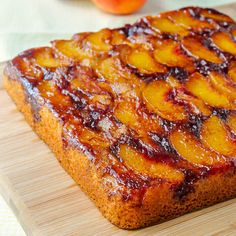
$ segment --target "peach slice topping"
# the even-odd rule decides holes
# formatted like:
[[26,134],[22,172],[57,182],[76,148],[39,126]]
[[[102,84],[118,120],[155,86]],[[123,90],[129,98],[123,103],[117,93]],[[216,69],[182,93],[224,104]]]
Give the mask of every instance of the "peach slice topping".
[[84,92],[85,93],[92,93],[90,94],[97,93],[101,93],[102,90],[101,89],[96,83],[89,78],[86,78],[86,76],[82,76],[80,77],[76,77],[71,80],[71,88],[75,90],[80,90]]
[[26,54],[30,53],[31,50],[27,50],[20,56],[14,58],[13,61],[14,66],[15,66],[20,73],[24,76],[28,77],[29,80],[29,76],[31,81],[34,80],[42,80],[44,76],[42,71],[40,68],[34,67],[36,66],[32,64],[32,58],[28,58],[28,55]]
[[183,37],[189,34],[189,32],[184,28],[174,23],[169,19],[166,17],[162,16],[158,16],[156,17],[146,17],[147,20],[151,26],[153,28],[159,32],[160,33],[162,32],[170,34],[178,34],[182,36]]
[[124,77],[123,71],[118,69],[117,66],[119,67],[119,65],[118,65],[120,62],[118,58],[108,58],[106,59],[101,61],[98,66],[97,68],[97,72],[103,76],[103,77],[107,79],[108,82],[113,83],[118,82],[116,81],[121,81],[125,82]]
[[176,96],[176,100],[179,100],[184,101],[188,103],[192,109],[193,113],[198,114],[205,116],[209,116],[212,112],[210,108],[200,99],[198,98],[185,93],[180,90],[181,91],[178,91]]
[[85,76],[81,75],[79,76],[81,77],[76,77],[71,80],[71,89],[76,90],[82,91],[85,95],[86,94],[88,100],[87,100],[89,104],[94,105],[98,108],[103,110],[107,109],[110,104],[112,103],[112,99],[110,95],[107,93],[103,93],[107,90],[102,90],[96,82],[91,80],[91,78],[87,77],[86,79],[87,73]]
[[68,65],[68,61],[59,59],[52,48],[46,47],[44,48],[40,48],[37,50],[35,52],[34,56],[37,64],[43,67],[53,68],[63,66]]
[[170,86],[177,89],[182,87],[182,85],[179,81],[179,79],[178,81],[175,77],[171,76],[168,76],[166,80]]
[[228,75],[232,80],[235,84],[236,82],[236,61],[232,62],[228,70]]
[[146,159],[145,158],[142,154],[137,152],[136,150],[129,146],[124,144],[123,144],[121,145],[120,146],[120,152],[119,154],[126,166],[139,173],[145,174],[151,177],[157,178],[161,178],[166,179],[170,181],[182,181],[185,175],[181,172],[163,163],[156,163],[153,161]]
[[137,127],[138,121],[138,115],[132,105],[134,104],[131,104],[131,105],[126,101],[122,101],[124,102],[120,102],[115,109],[114,113],[115,117],[123,123],[131,127]]
[[90,146],[96,147],[96,145],[99,149],[104,148],[108,148],[109,146],[109,142],[104,138],[100,135],[99,135],[95,132],[88,129],[84,129],[80,131],[79,137],[80,141],[85,144],[92,145]]
[[173,11],[168,13],[169,18],[174,21],[177,25],[179,25],[188,29],[191,29],[195,31],[201,31],[206,28],[208,29],[212,29],[216,28],[216,25],[212,23],[210,23],[206,21],[198,20],[193,18],[190,13],[189,10],[183,10],[181,11]]
[[113,47],[110,44],[110,40],[112,35],[110,30],[106,29],[103,29],[99,31],[94,33],[89,34],[87,38],[87,43],[91,46],[93,50],[102,51],[107,51],[111,49]]
[[147,132],[150,131],[154,132],[158,132],[162,130],[161,126],[160,126],[158,118],[148,117],[142,116],[142,115],[138,113],[137,108],[136,108],[134,103],[131,101],[127,102],[126,100],[122,101],[115,107],[114,114],[115,117],[124,124],[128,125],[128,126],[136,131],[140,136],[141,137],[146,138],[147,136]]
[[127,40],[124,34],[125,33],[120,32],[122,31],[113,30],[111,33],[112,34],[111,39],[111,44],[114,45],[119,45],[123,44],[127,42]]
[[222,50],[226,52],[230,53],[234,55],[236,55],[236,42],[235,42],[230,34],[225,32],[215,32],[211,37],[215,45]]
[[227,119],[227,123],[228,125],[235,135],[236,135],[236,114],[235,113],[231,113],[228,117]]
[[86,58],[90,57],[90,55],[89,53],[84,51],[80,46],[78,42],[73,40],[56,40],[52,42],[52,45],[58,53],[60,53],[65,56],[69,58],[77,61],[78,60],[82,60]]
[[233,22],[233,21],[229,16],[213,11],[205,9],[201,9],[200,14],[206,18],[209,18],[217,21],[228,22]]
[[201,99],[207,104],[211,106],[216,107],[229,109],[233,109],[236,107],[235,106],[225,93],[223,94],[215,90],[207,79],[207,78],[202,75],[201,74],[196,72],[197,73],[195,73],[191,75],[186,83],[186,87],[192,94]]
[[216,116],[212,116],[204,122],[201,129],[201,141],[208,147],[223,155],[227,156],[236,157],[236,140],[232,140],[226,127],[220,119]]
[[150,50],[149,52],[143,49],[135,49],[131,51],[131,52],[128,56],[128,63],[132,66],[138,68],[141,73],[150,73],[165,72],[166,70],[164,66],[156,62],[150,55]]
[[[95,33],[85,34],[81,34],[75,35],[73,40],[56,40],[52,42],[52,45],[55,50],[65,56],[71,59],[75,60],[79,60],[79,61],[87,58],[91,58],[94,53],[104,52],[109,50],[113,47],[110,45],[111,37],[112,36],[111,31],[107,29],[104,29],[100,31]],[[114,33],[114,44],[118,39],[118,35],[117,31],[115,35]],[[86,39],[86,43],[85,44],[84,39]],[[90,50],[91,48],[93,52]]]
[[191,107],[194,113],[197,114],[201,114],[205,116],[209,116],[211,114],[211,110],[202,100],[198,98],[185,93],[183,89],[184,88],[182,84],[175,78],[171,76],[169,76],[166,80],[171,87],[178,89],[176,95],[176,100],[184,101],[188,103]]
[[144,86],[144,82],[141,81],[133,75],[128,72],[121,66],[120,61],[118,58],[108,58],[104,60],[96,67],[96,69],[98,74],[106,79],[106,81],[110,87],[114,94],[121,94],[129,96],[137,96],[140,92]]
[[38,89],[42,97],[47,99],[55,106],[59,108],[67,107],[70,106],[71,101],[70,101],[69,97],[66,96],[60,93],[57,87],[57,86],[54,81],[42,81],[38,87]]
[[187,119],[187,115],[184,109],[184,106],[182,106],[177,103],[176,104],[168,98],[171,92],[172,93],[173,92],[171,87],[167,82],[163,81],[153,81],[147,85],[143,91],[143,98],[146,104],[149,109],[155,112],[163,118],[172,121],[176,121],[183,120]]
[[181,46],[179,43],[172,40],[166,40],[162,41],[159,41],[155,46],[154,54],[154,58],[160,63],[170,66],[177,67],[181,67],[185,68],[190,71],[192,71],[194,70],[193,61],[187,56],[186,56],[181,48]]
[[231,30],[231,34],[232,34],[235,40],[236,40],[236,29],[232,29],[234,30]]
[[185,50],[192,56],[198,59],[204,59],[211,62],[216,63],[220,63],[224,62],[216,55],[216,53],[210,50],[206,47],[205,47],[200,38],[192,37],[186,37],[182,40],[182,44]]
[[220,92],[221,92],[228,95],[228,97],[234,101],[236,100],[236,88],[233,84],[229,83],[232,82],[229,80],[223,75],[217,72],[214,71],[209,73],[209,78],[214,87]]
[[[102,136],[102,135],[87,128],[83,127],[80,120],[73,119],[69,119],[64,125],[64,129],[72,133],[74,132],[74,135],[78,136],[78,140],[83,144],[87,145],[91,145],[93,148],[94,149],[99,151],[103,151],[107,148],[108,148],[110,144],[109,143],[107,139]],[[68,132],[64,133],[67,134],[67,133]]]
[[216,153],[204,147],[199,140],[196,139],[193,135],[186,131],[182,130],[174,130],[170,135],[170,139],[171,143],[180,156],[182,157],[191,163],[198,165],[210,165],[219,164],[220,162],[224,162],[224,158],[219,155]]

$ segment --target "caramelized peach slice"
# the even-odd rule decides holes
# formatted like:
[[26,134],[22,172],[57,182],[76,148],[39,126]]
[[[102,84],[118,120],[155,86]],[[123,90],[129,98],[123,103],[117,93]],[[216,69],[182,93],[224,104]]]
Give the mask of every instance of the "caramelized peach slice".
[[188,81],[186,82],[186,86],[189,91],[197,97],[201,99],[207,104],[211,106],[216,107],[229,109],[233,109],[236,107],[235,106],[225,93],[223,94],[217,91],[213,88],[209,82],[206,77],[203,76],[199,73],[195,73],[190,76]]
[[219,58],[215,52],[210,50],[202,43],[200,38],[192,37],[192,36],[190,37],[186,37],[182,40],[182,44],[185,50],[192,56],[198,59],[204,59],[211,62],[216,63],[222,63],[223,61],[223,60]]
[[[164,66],[158,63],[154,60],[150,54],[151,54],[151,52],[144,49],[132,49],[128,56],[127,57],[127,63],[136,68],[142,73],[150,73],[165,72],[166,70]],[[124,54],[124,51],[123,52]]]
[[133,75],[128,72],[121,66],[120,61],[118,58],[108,58],[104,60],[96,67],[97,73],[101,76],[105,78],[112,90],[114,94],[121,94],[129,96],[137,96],[137,93],[141,93],[140,92],[144,86],[144,82],[141,81]]
[[228,125],[235,135],[236,135],[236,114],[234,113],[232,113],[228,115],[227,122]]
[[99,109],[101,109],[105,110],[112,102],[111,96],[107,94],[95,94],[90,97],[91,103],[96,105]]
[[70,81],[71,83],[71,88],[74,90],[79,90],[84,92],[85,93],[96,93],[101,92],[101,90],[97,84],[91,80],[90,80],[87,78],[76,78],[78,77],[74,78]]
[[104,60],[102,60],[99,64],[97,68],[97,72],[100,74],[105,78],[111,83],[114,83],[119,80],[124,82],[124,80],[122,70],[119,70],[118,67],[120,67],[120,63],[119,59],[115,58],[108,58]]
[[130,47],[134,47],[134,45],[138,46],[142,46],[144,48],[148,50],[152,50],[153,48],[153,44],[156,40],[156,37],[159,35],[156,33],[155,38],[153,35],[149,34],[134,34],[128,37],[127,40],[126,45],[127,43]]
[[212,112],[210,108],[200,99],[198,98],[185,93],[184,91],[180,90],[177,92],[176,99],[177,100],[184,101],[188,103],[192,109],[192,112],[196,114],[199,114],[205,116],[209,116]]
[[57,91],[57,86],[54,81],[50,80],[49,81],[43,80],[45,81],[42,81],[38,87],[38,89],[43,97],[48,98],[49,98],[55,95],[56,92],[57,94],[58,89]]
[[149,23],[153,29],[161,33],[164,32],[164,33],[173,34],[177,34],[183,37],[189,34],[189,32],[184,28],[178,25],[177,25],[171,21],[171,20],[166,17],[162,16],[159,16],[155,17],[146,17],[146,19]]
[[122,159],[127,167],[131,168],[134,171],[140,173],[145,174],[151,177],[158,178],[166,179],[170,181],[182,181],[184,177],[183,173],[163,163],[156,163],[153,161],[146,159],[145,158],[142,154],[136,151],[136,150],[125,144],[121,144],[123,145],[120,145],[120,152],[119,154]]
[[172,76],[168,76],[166,80],[170,86],[177,89],[182,87],[182,85],[179,80],[178,80]]
[[232,62],[228,70],[228,74],[231,79],[235,84],[236,82],[236,62],[234,62],[236,61]]
[[95,132],[87,128],[83,127],[83,125],[79,119],[71,118],[67,118],[69,119],[64,125],[64,131],[67,131],[64,133],[68,138],[72,138],[71,137],[71,135],[68,135],[68,132],[74,135],[72,137],[77,136],[78,141],[83,144],[86,145],[90,145],[97,151],[104,151],[104,149],[108,148],[110,144],[109,143],[107,139],[103,137],[103,135],[97,132]]
[[51,68],[63,66],[67,65],[69,63],[66,61],[58,58],[58,57],[55,53],[53,49],[48,47],[44,47],[46,48],[40,48],[35,51],[34,56],[35,59],[37,64],[43,67],[47,67]]
[[54,106],[59,108],[61,109],[67,107],[71,105],[71,102],[69,98],[61,93],[60,92],[57,87],[57,86],[54,81],[42,81],[40,85],[38,87],[39,92],[42,97],[48,99]]
[[170,86],[177,89],[176,97],[176,101],[177,100],[183,101],[188,103],[192,109],[192,111],[196,114],[201,114],[205,116],[209,116],[211,113],[211,109],[200,99],[194,96],[187,94],[183,88],[182,84],[175,78],[171,76],[169,76],[166,81],[167,81]]
[[126,43],[127,40],[124,34],[124,33],[119,30],[113,30],[112,33],[111,44],[114,45],[118,45]]
[[230,53],[234,55],[236,55],[236,42],[235,42],[230,34],[225,32],[215,32],[211,37],[215,45],[222,50],[226,52]]
[[127,125],[131,127],[137,127],[138,123],[139,125],[138,118],[138,114],[136,112],[134,107],[131,105],[134,105],[127,102],[128,101],[123,101],[122,103],[121,101],[115,109],[114,114],[116,118],[122,122],[122,123]]
[[161,131],[162,130],[158,122],[158,118],[156,123],[150,116],[149,119],[146,119],[139,114],[136,108],[134,103],[131,102],[133,101],[126,102],[128,101],[122,101],[115,107],[114,114],[115,117],[124,124],[135,131],[138,135],[146,144],[151,144],[149,145],[153,146],[153,144],[150,140],[148,133],[148,131],[155,132]]
[[236,29],[232,29],[231,32],[231,33],[236,41]]
[[59,53],[60,53],[65,56],[71,59],[76,60],[82,60],[89,57],[90,55],[89,53],[82,49],[77,41],[71,40],[56,40],[52,42],[52,44],[55,49]]
[[231,139],[226,127],[220,119],[216,116],[212,116],[203,123],[201,130],[201,139],[204,144],[208,147],[223,155],[228,156],[232,156],[232,157],[236,156],[236,141]]
[[42,80],[44,77],[43,71],[41,69],[34,65],[32,65],[32,58],[30,58],[27,56],[32,54],[30,53],[33,53],[34,49],[31,49],[24,52],[19,56],[15,57],[12,61],[12,62],[19,72],[25,77],[30,78],[31,82],[33,80]]
[[87,129],[83,129],[80,131],[79,138],[80,142],[84,143],[82,144],[87,144],[92,146],[93,148],[97,148],[96,147],[100,149],[103,148],[108,148],[109,146],[109,142],[103,137],[97,133],[91,130]]
[[124,124],[135,130],[140,136],[141,137],[145,139],[148,135],[147,136],[148,131],[155,132],[161,131],[162,129],[160,125],[159,121],[157,117],[147,116],[140,114],[135,106],[135,102],[130,101],[128,102],[124,100],[125,101],[122,101],[115,107],[114,114],[115,117]]
[[97,32],[93,33],[91,33],[87,38],[87,43],[91,46],[93,50],[102,51],[107,51],[111,49],[113,47],[110,44],[111,34],[112,36],[111,30],[107,29],[103,29]]
[[182,130],[174,130],[170,135],[170,139],[171,143],[179,155],[188,161],[193,164],[200,165],[210,165],[219,164],[219,163],[224,161],[224,160],[221,156],[214,152],[209,150],[202,145],[200,141],[199,141],[191,134],[186,131]]
[[233,20],[228,16],[218,12],[214,10],[208,9],[201,9],[200,14],[206,18],[208,18],[212,19],[216,21],[227,22],[233,22]]
[[170,66],[179,67],[183,67],[190,71],[192,71],[194,70],[193,61],[189,57],[185,55],[181,48],[181,46],[179,43],[172,40],[163,40],[165,41],[160,41],[155,45],[154,56],[156,60],[160,63]]
[[236,100],[236,87],[232,84],[230,82],[225,76],[217,72],[214,71],[209,73],[209,78],[214,87],[220,92],[221,92],[228,95],[228,97],[232,99],[232,100]]
[[[113,47],[109,44],[110,42],[111,33],[109,29],[104,29],[100,31],[95,33],[85,34],[81,34],[75,35],[73,40],[56,40],[52,42],[53,47],[60,53],[65,56],[74,60],[81,60],[92,57],[94,53],[102,51],[107,51],[111,49]],[[92,49],[93,51],[90,50]]]
[[72,89],[72,93],[74,93],[74,91],[79,91],[83,93],[82,97],[83,101],[84,99],[86,100],[86,104],[90,106],[91,105],[101,110],[105,110],[109,107],[112,102],[112,98],[110,94],[109,94],[106,86],[103,86],[103,90],[99,85],[103,85],[92,79],[92,78],[88,76],[90,75],[85,73],[84,77],[83,74],[82,70],[80,70],[82,73],[70,81],[70,89]]
[[186,10],[177,11],[173,11],[168,13],[169,19],[173,20],[175,24],[179,25],[186,28],[187,29],[191,29],[195,31],[201,31],[204,29],[212,29],[216,28],[216,25],[212,23],[206,22],[208,21],[199,20],[195,18],[190,14],[190,10],[188,9],[184,9]]
[[148,84],[143,91],[143,98],[146,104],[149,109],[155,112],[163,118],[172,121],[176,121],[183,120],[187,119],[187,115],[184,109],[184,106],[180,105],[177,102],[175,105],[174,101],[169,98],[169,95],[173,92],[171,87],[167,82],[163,81],[155,81]]
[[72,40],[74,40],[78,42],[81,42],[85,40],[91,33],[92,32],[84,32],[80,33],[77,33],[72,36]]

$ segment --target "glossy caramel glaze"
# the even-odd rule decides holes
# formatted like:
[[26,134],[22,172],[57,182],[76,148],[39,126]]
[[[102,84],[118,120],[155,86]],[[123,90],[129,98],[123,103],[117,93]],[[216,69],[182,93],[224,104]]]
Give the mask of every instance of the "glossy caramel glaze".
[[[105,182],[111,175],[118,185],[127,187],[140,194],[149,186],[166,182],[170,183],[174,198],[182,199],[190,192],[194,192],[194,183],[200,179],[235,168],[236,146],[236,133],[235,129],[236,109],[236,40],[235,36],[236,24],[231,18],[211,9],[190,8],[164,13],[157,16],[148,16],[131,25],[127,25],[118,29],[106,29],[93,33],[82,33],[74,35],[71,40],[57,40],[52,42],[52,47],[36,48],[23,52],[8,64],[5,73],[13,79],[20,79],[26,91],[27,100],[31,105],[36,122],[40,120],[40,106],[47,105],[64,125],[62,138],[66,149],[72,146],[83,151],[101,172]],[[128,193],[123,195],[124,201],[132,197]]]

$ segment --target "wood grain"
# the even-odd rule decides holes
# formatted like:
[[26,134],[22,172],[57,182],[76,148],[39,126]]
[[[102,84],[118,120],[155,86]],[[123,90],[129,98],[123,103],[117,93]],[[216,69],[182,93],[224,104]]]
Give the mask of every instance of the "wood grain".
[[[13,210],[21,223],[27,235],[67,236],[78,235],[171,235],[179,236],[190,235],[236,235],[236,199],[232,200],[195,212],[191,213],[170,221],[151,227],[139,230],[131,231],[127,231],[119,229],[111,224],[103,217],[93,204],[68,175],[64,171],[57,162],[56,159],[49,149],[37,136],[26,123],[22,115],[17,111],[15,106],[4,90],[2,84],[2,80],[0,80],[0,174],[0,192]],[[218,7],[219,10],[228,14],[236,18],[236,4]],[[0,65],[0,74],[4,66]]]

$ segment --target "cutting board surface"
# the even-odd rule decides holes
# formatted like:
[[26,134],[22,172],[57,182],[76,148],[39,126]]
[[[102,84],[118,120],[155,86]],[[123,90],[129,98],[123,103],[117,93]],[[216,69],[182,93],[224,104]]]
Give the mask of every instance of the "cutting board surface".
[[[53,154],[46,145],[41,141],[24,120],[23,115],[18,112],[15,106],[3,88],[1,78],[0,81],[0,188],[0,192],[13,210],[28,235],[66,236],[79,235],[171,235],[179,236],[200,235],[236,235],[236,199],[231,200],[196,212],[191,213],[167,222],[154,226],[139,230],[131,231],[127,231],[119,229],[107,221],[89,199],[74,182],[64,171],[60,166]],[[226,6],[218,7],[219,10],[226,13],[235,18],[236,18],[236,4]],[[3,65],[1,65],[0,72],[2,74]]]

